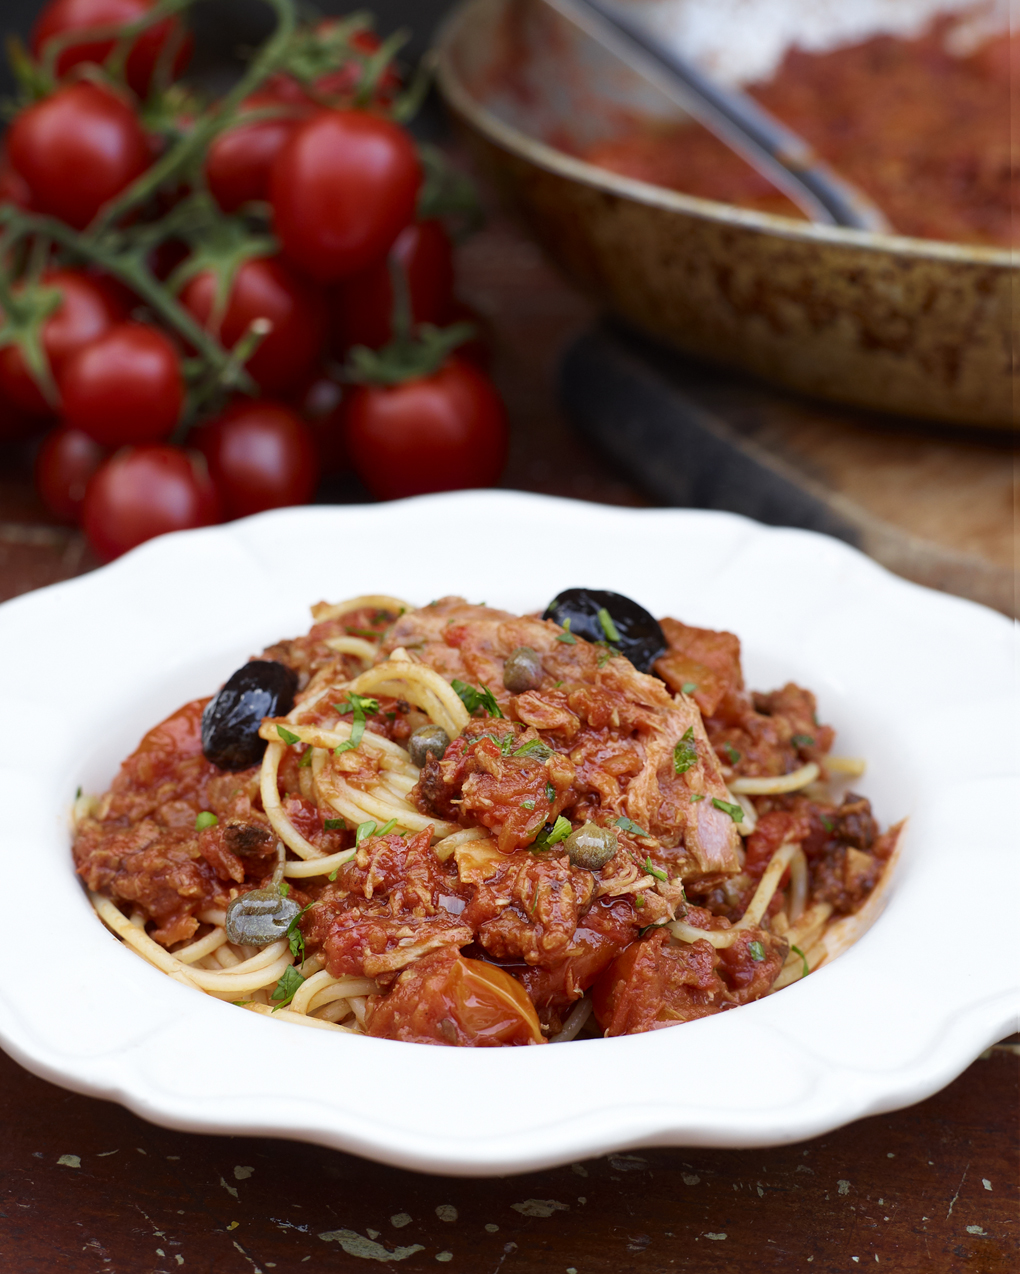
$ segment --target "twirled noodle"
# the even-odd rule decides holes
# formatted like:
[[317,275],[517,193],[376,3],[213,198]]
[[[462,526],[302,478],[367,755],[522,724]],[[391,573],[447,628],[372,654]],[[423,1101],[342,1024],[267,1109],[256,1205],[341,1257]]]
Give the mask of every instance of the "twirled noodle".
[[569,1042],[575,1039],[585,1025],[593,1010],[593,1003],[590,994],[585,996],[575,1004],[559,1032],[549,1037],[549,1043]]
[[798,842],[784,842],[774,853],[742,917],[731,928],[716,930],[701,929],[681,921],[670,922],[668,926],[673,936],[684,942],[690,943],[705,939],[718,949],[729,947],[735,942],[742,932],[759,924],[777,888],[782,876],[794,855],[801,849]]
[[860,777],[865,773],[867,766],[865,759],[857,757],[827,756],[825,760],[826,769],[830,772],[846,775],[850,777]]
[[788,903],[788,917],[791,924],[799,920],[804,912],[808,893],[809,881],[807,862],[802,849],[798,847],[790,862],[790,887]]
[[732,780],[728,785],[731,792],[735,795],[775,795],[796,791],[808,785],[816,779],[820,772],[818,763],[810,762],[796,770],[781,776],[755,777],[743,777]]
[[453,739],[461,733],[470,718],[464,705],[450,684],[436,671],[424,664],[394,657],[379,664],[363,673],[350,684],[350,689],[359,694],[385,694],[412,703],[423,711]]
[[352,636],[340,636],[325,639],[325,644],[337,653],[353,655],[369,665],[373,663],[378,653],[378,647],[365,639]]
[[325,875],[329,875],[353,859],[357,853],[356,847],[317,859],[294,862],[289,862],[284,866],[284,877],[298,879]]
[[395,597],[384,595],[363,595],[338,603],[319,603],[311,607],[311,613],[317,623],[339,618],[346,614],[363,609],[373,609],[398,615],[416,609],[412,604]]
[[[410,761],[407,751],[376,732],[366,729],[358,746],[376,755],[383,769],[407,776],[417,782],[419,771]],[[288,731],[297,736],[298,740],[323,751],[331,751],[351,738],[352,726],[346,722],[338,722],[334,727],[327,729],[317,725],[294,723],[287,726]],[[280,740],[276,724],[269,722],[260,726],[259,735],[272,745]]]
[[285,745],[280,742],[270,742],[263,757],[260,784],[263,808],[276,834],[284,844],[302,859],[307,860],[324,857],[323,851],[310,843],[294,826],[283,810],[279,795],[278,772]]
[[185,964],[191,964],[211,954],[227,941],[226,930],[219,925],[202,938],[192,943],[188,946],[172,953],[175,958]]
[[273,1008],[254,1001],[244,1001],[241,1006],[246,1009],[280,1021],[299,1024],[315,1028],[352,1034],[360,1033],[349,1028],[301,1013],[293,1012],[286,1008]]
[[436,857],[441,861],[447,861],[458,846],[475,840],[488,839],[491,835],[488,829],[483,827],[475,827],[470,829],[457,830],[437,841],[433,847]]

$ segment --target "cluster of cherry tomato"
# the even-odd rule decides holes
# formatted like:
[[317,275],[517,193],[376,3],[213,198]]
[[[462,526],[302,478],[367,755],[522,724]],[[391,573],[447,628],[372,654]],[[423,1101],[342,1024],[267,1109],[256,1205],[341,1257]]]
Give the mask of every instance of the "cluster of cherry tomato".
[[300,26],[290,0],[270,0],[279,23],[235,90],[207,106],[178,81],[191,52],[181,14],[192,0],[50,0],[37,21],[29,52],[15,52],[24,103],[8,129],[0,172],[0,438],[17,438],[50,424],[36,461],[38,490],[55,515],[82,523],[94,550],[106,561],[151,536],[311,499],[320,474],[349,464],[380,499],[495,482],[505,459],[506,421],[496,390],[462,343],[469,337],[454,297],[451,237],[426,197],[437,182],[402,123],[410,96],[393,67],[392,50],[355,18]]

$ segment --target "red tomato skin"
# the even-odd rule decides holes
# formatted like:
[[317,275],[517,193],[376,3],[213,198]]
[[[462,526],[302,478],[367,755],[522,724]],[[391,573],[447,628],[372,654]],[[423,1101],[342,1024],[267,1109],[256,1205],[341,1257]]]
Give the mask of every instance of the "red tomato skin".
[[59,426],[46,436],[36,457],[35,468],[36,487],[46,507],[62,521],[73,523],[80,521],[85,491],[89,481],[107,455],[106,450],[81,431]]
[[14,119],[7,133],[7,148],[11,164],[28,185],[34,210],[54,215],[75,228],[84,229],[106,203],[122,191],[150,165],[151,153],[141,123],[128,105],[112,93],[85,81],[61,86],[54,94],[26,108]]
[[184,385],[177,353],[169,338],[157,329],[141,323],[127,322],[110,327],[101,337],[77,351],[66,361],[59,380],[65,423],[72,428],[80,429],[102,445],[111,447],[159,440],[167,436],[178,422],[184,399]]
[[386,119],[358,110],[325,110],[298,126],[279,152],[273,164],[270,187],[276,230],[286,256],[311,278],[323,283],[338,281],[384,257],[402,229],[412,221],[422,173],[412,140],[398,125]]
[[[45,272],[41,281],[47,286],[61,290],[62,298],[59,307],[45,320],[42,331],[42,343],[54,376],[58,380],[69,357],[82,347],[100,336],[123,317],[123,310],[115,292],[104,280],[95,279],[77,270],[54,269]],[[0,348],[0,392],[24,412],[42,419],[52,415],[52,409],[27,368],[21,349],[16,344]]]
[[204,456],[227,517],[238,518],[275,508],[307,503],[314,493],[319,471],[315,442],[307,424],[290,408],[281,403],[263,400],[235,402],[219,417],[196,430],[192,437],[195,445]]
[[219,504],[202,458],[167,445],[145,445],[120,449],[100,466],[88,483],[83,501],[82,520],[90,546],[102,562],[110,561],[147,540],[164,533],[210,525],[219,520]]
[[310,428],[316,445],[321,475],[328,476],[341,473],[350,468],[343,436],[343,389],[338,383],[320,372],[312,375],[298,393],[294,395],[293,402]]
[[394,257],[406,272],[413,322],[443,326],[448,322],[452,308],[454,278],[452,244],[442,224],[436,219],[408,225],[400,232],[387,257],[342,281],[336,287],[332,297],[333,343],[339,354],[357,344],[378,350],[392,339],[393,292],[388,261]]
[[358,386],[344,402],[345,439],[353,468],[374,496],[381,499],[393,499],[432,492],[491,486],[498,480],[506,459],[507,425],[505,409],[491,381],[469,363],[453,358],[432,375],[393,387]]
[[[247,369],[263,391],[270,394],[288,393],[302,384],[317,363],[327,332],[327,307],[321,293],[278,258],[254,258],[244,263],[235,275],[225,312],[216,334],[226,348],[232,349],[256,318],[266,318],[274,325],[246,364]],[[203,271],[188,282],[181,294],[182,303],[207,330],[212,330],[211,318],[215,299],[216,279],[212,271]]]
[[246,109],[256,109],[288,103],[289,115],[236,126],[220,134],[209,147],[205,164],[205,176],[210,192],[224,211],[233,212],[246,203],[269,198],[270,174],[275,158],[297,125],[313,111],[312,104],[301,98],[296,102],[282,89],[267,89],[246,99],[244,105]]
[[31,192],[25,179],[13,169],[7,160],[0,160],[0,205],[11,203],[25,211],[31,210]]
[[[153,6],[155,0],[52,0],[40,13],[32,32],[30,42],[32,53],[39,58],[49,40],[70,31],[103,25],[128,24],[145,15]],[[145,98],[160,54],[167,40],[179,27],[177,20],[169,18],[148,28],[137,37],[126,59],[125,74],[130,88],[140,97]],[[57,58],[56,73],[63,79],[74,66],[85,62],[102,63],[112,50],[115,42],[93,40],[67,46]],[[194,40],[188,34],[175,57],[173,72],[175,77],[182,74],[190,58]]]

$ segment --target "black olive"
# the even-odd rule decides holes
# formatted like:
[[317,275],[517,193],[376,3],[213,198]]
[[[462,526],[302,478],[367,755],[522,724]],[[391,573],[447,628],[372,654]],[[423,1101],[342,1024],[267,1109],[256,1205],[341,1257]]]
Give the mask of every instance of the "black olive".
[[618,842],[615,832],[588,821],[569,835],[563,842],[563,848],[573,866],[585,868],[593,872],[603,868],[615,855],[618,848]]
[[539,655],[530,647],[523,646],[514,650],[505,661],[503,673],[503,684],[506,689],[516,694],[535,689],[540,685],[544,675],[544,670]]
[[442,758],[450,742],[448,734],[438,725],[430,724],[419,728],[412,733],[408,741],[408,749],[412,762],[421,769],[425,764],[427,755],[432,754],[437,760]]
[[239,945],[266,946],[284,936],[291,922],[300,914],[301,908],[295,900],[280,893],[276,887],[251,891],[232,900],[227,907],[225,927],[229,941]]
[[559,593],[548,606],[542,617],[565,627],[569,620],[569,632],[590,642],[607,642],[633,663],[641,672],[650,672],[652,665],[667,649],[667,643],[660,625],[649,612],[631,599],[611,591],[572,587]]
[[263,718],[285,715],[293,706],[298,681],[296,673],[284,664],[273,661],[252,661],[236,671],[204,709],[202,720],[202,748],[207,760],[224,770],[238,771],[259,763],[267,746],[258,733]]

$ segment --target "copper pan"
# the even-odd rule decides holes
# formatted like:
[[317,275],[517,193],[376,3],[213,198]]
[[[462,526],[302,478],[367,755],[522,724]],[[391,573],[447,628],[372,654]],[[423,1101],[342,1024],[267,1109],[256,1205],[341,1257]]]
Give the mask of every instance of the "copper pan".
[[[1015,266],[1010,251],[821,226],[689,196],[615,174],[574,158],[540,138],[595,137],[624,111],[676,116],[676,105],[656,100],[656,91],[602,49],[535,0],[468,0],[446,21],[435,50],[438,85],[481,168],[555,261],[590,295],[646,332],[697,356],[744,369],[809,395],[890,412],[982,427],[1012,428],[1015,381],[1011,345]],[[529,59],[536,60],[530,91],[507,85]]]

